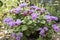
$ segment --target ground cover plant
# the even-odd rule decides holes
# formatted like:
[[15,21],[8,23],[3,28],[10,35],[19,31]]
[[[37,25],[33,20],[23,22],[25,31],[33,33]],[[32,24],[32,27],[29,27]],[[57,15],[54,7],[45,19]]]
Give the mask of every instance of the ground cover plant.
[[34,38],[37,40],[52,40],[52,35],[57,32],[59,31],[59,27],[57,25],[55,21],[58,21],[58,18],[54,16],[51,16],[47,9],[43,7],[39,7],[34,5],[30,6],[29,7],[27,3],[20,3],[22,4],[18,4],[18,6],[14,7],[9,10],[8,11],[6,14],[7,15],[3,18],[3,22],[5,26],[9,33],[11,33],[11,36],[16,40],[26,40]]

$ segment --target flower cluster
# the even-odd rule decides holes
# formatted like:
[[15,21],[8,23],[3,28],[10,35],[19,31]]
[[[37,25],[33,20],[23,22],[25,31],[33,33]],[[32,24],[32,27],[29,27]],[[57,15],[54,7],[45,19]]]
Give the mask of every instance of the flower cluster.
[[19,19],[18,18],[15,22],[12,18],[5,18],[4,21],[4,23],[8,24],[11,28],[12,27],[16,25],[19,25],[23,22]]
[[12,13],[19,14],[22,10],[19,6],[18,8],[14,8],[8,12]]
[[23,4],[19,4],[19,8],[20,6],[22,8],[27,6],[29,4],[25,3],[21,3]]
[[51,22],[53,20],[58,21],[58,18],[54,16],[46,15],[45,17],[47,22]]
[[39,34],[42,36],[43,36],[45,35],[45,31],[48,31],[48,27],[43,27],[45,28],[39,28],[40,32]]
[[[34,34],[37,28],[39,32],[39,36],[44,37],[45,37],[46,33],[49,33],[51,31],[48,31],[53,29],[53,31],[58,32],[59,30],[59,29],[55,23],[54,25],[55,21],[58,21],[58,18],[54,16],[50,15],[50,14],[46,8],[42,8],[35,6],[30,6],[29,8],[27,3],[23,3],[18,5],[20,6],[16,8],[13,8],[12,11],[11,9],[9,13],[14,13],[19,15],[14,15],[15,17],[14,19],[13,17],[11,18],[8,17],[3,20],[4,23],[8,25],[10,26],[8,27],[13,27],[12,30],[14,28],[12,35],[12,37],[16,38],[16,40],[20,40],[21,38],[22,37],[24,36],[22,35],[26,36],[24,35],[29,36],[30,36],[33,32]],[[17,27],[14,26],[19,26]],[[47,36],[49,36],[48,34]],[[31,30],[31,31],[30,32],[30,30]],[[20,33],[19,34],[19,32],[20,32]],[[28,32],[29,32],[29,33],[28,34]],[[24,33],[24,34],[23,35],[23,33]],[[18,35],[17,36],[17,34],[18,34]]]
[[32,15],[31,13],[32,20],[36,20],[38,15],[38,14],[33,13]]
[[55,24],[53,24],[52,27],[56,33],[57,31],[58,33],[59,29],[58,26]]
[[21,32],[17,35],[16,33],[12,33],[12,37],[15,38],[17,39],[15,40],[20,40],[21,38],[22,36],[23,38],[23,33]]

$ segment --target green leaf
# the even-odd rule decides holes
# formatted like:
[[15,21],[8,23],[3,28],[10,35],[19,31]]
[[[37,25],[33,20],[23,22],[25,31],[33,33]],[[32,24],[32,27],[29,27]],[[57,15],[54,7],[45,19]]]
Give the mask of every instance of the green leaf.
[[24,36],[20,39],[23,40],[28,40],[27,37]]
[[36,40],[42,40],[42,37],[40,35],[39,38]]
[[30,21],[27,23],[28,25],[32,24],[32,21]]
[[43,20],[43,21],[40,22],[43,24],[47,23]]
[[21,26],[17,26],[19,27],[14,27],[14,31],[13,32],[17,33],[21,31]]
[[26,30],[24,34],[28,36],[32,33],[30,32],[32,31]]
[[24,31],[28,29],[28,27],[24,25],[22,27],[22,31]]

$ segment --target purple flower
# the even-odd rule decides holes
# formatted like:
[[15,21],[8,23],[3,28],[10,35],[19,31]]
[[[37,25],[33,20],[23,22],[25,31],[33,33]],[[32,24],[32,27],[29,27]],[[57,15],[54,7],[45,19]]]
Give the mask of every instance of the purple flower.
[[48,28],[46,27],[43,28],[45,29],[43,30],[48,31]]
[[12,33],[12,37],[16,38],[15,37],[17,36],[16,33]]
[[49,19],[45,20],[49,23],[51,22],[51,19]]
[[18,37],[17,35],[16,40],[20,40],[21,39],[19,35]]
[[19,34],[21,38],[23,35],[23,33],[21,32]]
[[16,40],[20,40],[23,35],[23,33],[21,32],[16,36]]
[[14,9],[10,10],[11,14],[12,12],[16,14],[20,14],[18,13],[22,11],[20,7],[16,8],[12,8]]
[[39,34],[42,36],[44,36],[44,32],[45,33],[44,29],[42,29]]
[[22,8],[27,6],[28,4],[27,3],[23,3],[18,5]]
[[51,22],[51,20],[59,21],[58,20],[58,18],[54,16],[46,15],[45,17],[47,20],[47,22]]
[[57,25],[58,24],[53,24],[52,27],[56,27]]
[[44,17],[47,19],[51,19],[51,16],[47,15]]
[[30,14],[34,13],[34,10],[29,10],[29,14]]
[[35,13],[31,14],[32,20],[36,20],[38,15],[39,14],[33,14]]
[[37,29],[40,30],[42,30],[42,28]]
[[52,21],[50,20],[52,20],[50,15],[46,15],[45,18],[48,23]]
[[13,19],[11,18],[5,18],[3,21],[3,22],[8,24],[8,23],[13,21]]
[[58,21],[58,18],[54,16],[51,16],[52,21],[53,20]]
[[35,9],[39,7],[36,6],[31,6],[30,9]]
[[57,32],[59,31],[59,27],[55,24],[52,25],[52,26],[56,33]]
[[24,11],[23,15],[26,16],[27,16],[29,11],[27,10],[25,11]]
[[11,27],[15,26],[15,22],[13,21],[11,22],[10,22],[7,24]]
[[16,14],[20,14],[18,13],[22,11],[20,7],[19,7],[14,10],[12,11]]
[[17,19],[15,23],[17,25],[19,25],[23,22],[19,19]]
[[38,11],[42,10],[38,7],[35,9]]

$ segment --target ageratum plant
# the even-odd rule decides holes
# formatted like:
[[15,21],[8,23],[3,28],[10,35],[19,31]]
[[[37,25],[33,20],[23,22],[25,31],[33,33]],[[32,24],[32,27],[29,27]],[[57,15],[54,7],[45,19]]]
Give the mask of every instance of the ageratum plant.
[[[19,6],[17,8],[13,8],[9,11],[9,13],[7,13],[7,15],[10,15],[5,17],[3,21],[8,31],[10,31],[11,35],[14,39],[16,39],[16,40],[32,40],[32,38],[35,38],[36,40],[52,40],[52,35],[53,35],[53,33],[55,33],[58,32],[59,30],[58,26],[57,25],[55,21],[58,21],[58,18],[54,16],[51,16],[47,9],[42,7],[42,8],[36,6],[28,6],[28,4],[26,3],[19,4]],[[11,30],[11,31],[10,30]]]

